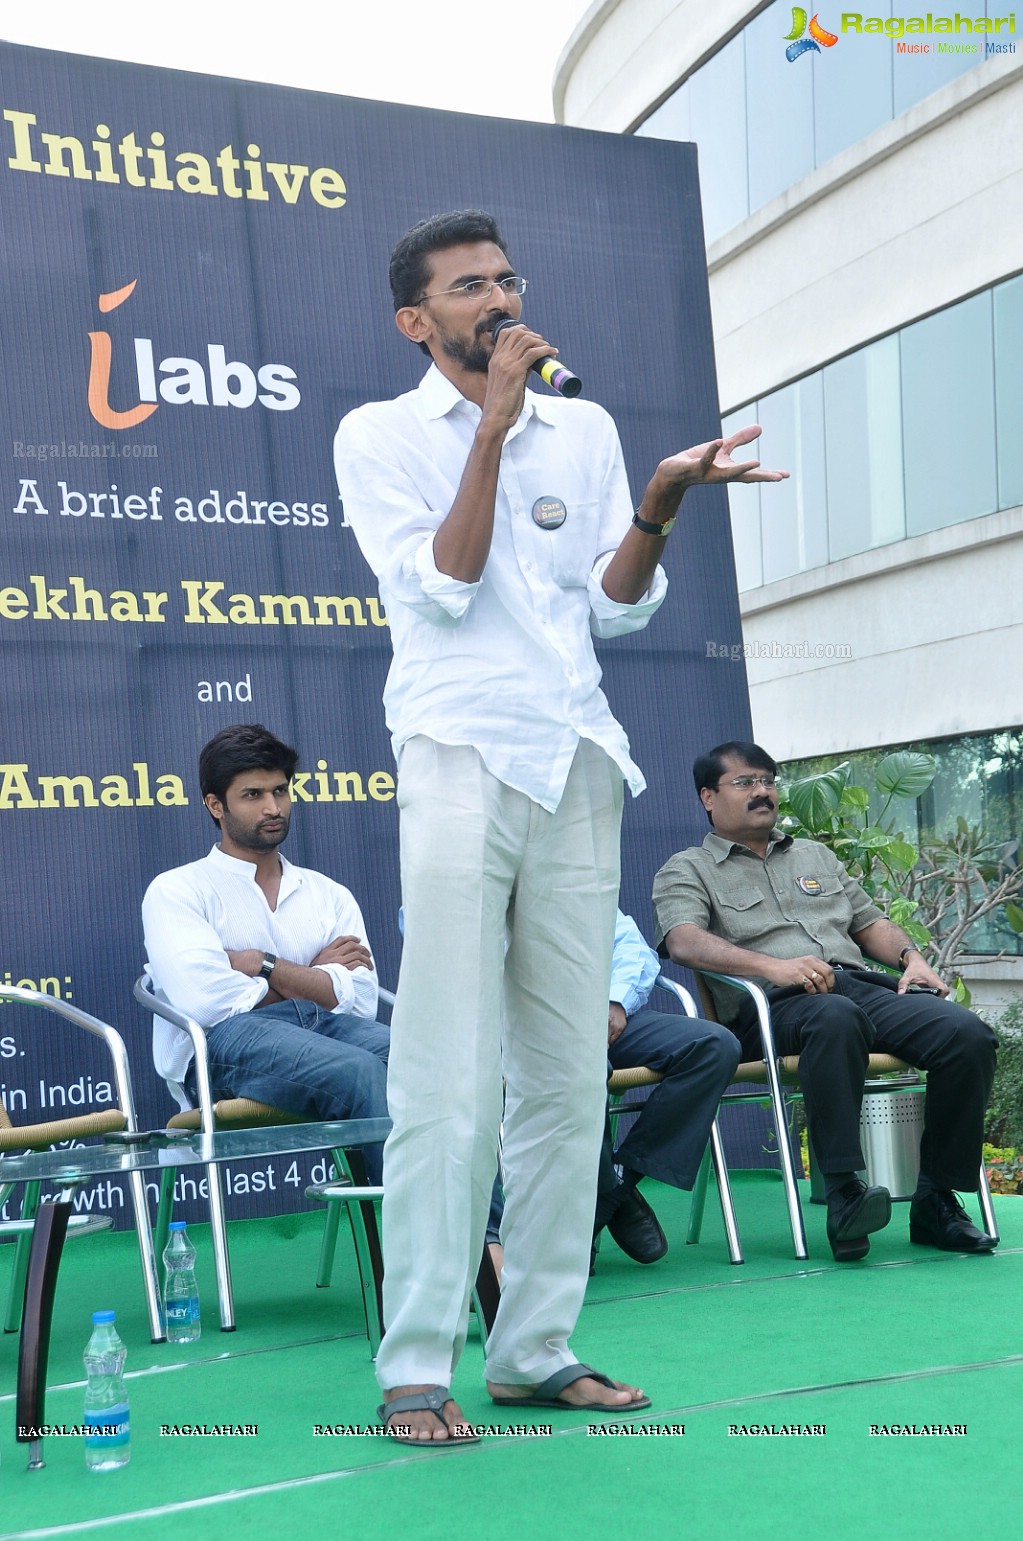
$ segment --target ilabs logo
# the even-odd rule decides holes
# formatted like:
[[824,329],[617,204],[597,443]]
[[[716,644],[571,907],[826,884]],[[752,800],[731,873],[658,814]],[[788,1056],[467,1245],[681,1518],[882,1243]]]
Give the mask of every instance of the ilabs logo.
[[[135,427],[157,410],[160,399],[174,405],[251,407],[256,401],[271,411],[288,411],[298,407],[301,397],[295,382],[295,371],[282,364],[264,364],[255,371],[243,361],[228,361],[224,346],[212,343],[207,346],[207,366],[194,359],[178,356],[163,358],[157,367],[152,339],[134,337],[135,368],[139,399],[136,405],[122,410],[114,409],[109,398],[112,351],[111,335],[105,331],[90,331],[91,352],[87,402],[92,417],[105,428],[118,431]],[[129,299],[135,289],[137,279],[120,289],[97,297],[100,313],[109,313]],[[157,384],[157,368],[162,378]]]
[[[792,27],[789,33],[785,35],[786,40],[791,40],[785,51],[787,61],[792,62],[808,51],[820,52],[821,47],[828,48],[833,47],[838,41],[837,35],[830,33],[820,25],[816,13],[811,19],[807,29],[807,11],[801,7],[792,7]],[[802,36],[808,29],[809,37]]]

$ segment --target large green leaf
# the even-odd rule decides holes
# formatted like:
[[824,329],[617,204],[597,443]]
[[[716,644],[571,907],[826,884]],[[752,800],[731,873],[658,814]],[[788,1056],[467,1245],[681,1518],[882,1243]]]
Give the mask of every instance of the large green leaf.
[[904,928],[916,913],[919,907],[916,901],[907,899],[901,896],[897,896],[891,900],[888,909],[888,918],[893,924]]
[[1017,934],[1023,934],[1023,908],[1011,902],[1006,902],[1004,906],[1004,915],[1011,929]]
[[884,852],[884,859],[889,866],[898,871],[910,871],[918,860],[918,853],[916,849],[906,842],[892,838]]
[[793,782],[786,788],[789,806],[805,829],[815,832],[830,825],[831,817],[838,809],[851,772],[847,761],[831,770]]
[[876,779],[878,790],[886,796],[900,798],[917,798],[932,784],[936,771],[936,762],[932,756],[926,753],[905,750],[895,752],[884,757],[877,768]]
[[860,843],[864,850],[872,851],[886,848],[892,841],[892,836],[878,826],[869,826],[859,832],[858,837]]

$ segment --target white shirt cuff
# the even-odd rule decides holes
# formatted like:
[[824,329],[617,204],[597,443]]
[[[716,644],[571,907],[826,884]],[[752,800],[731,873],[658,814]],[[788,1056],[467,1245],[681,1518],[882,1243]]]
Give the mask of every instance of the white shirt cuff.
[[658,564],[647,592],[634,605],[613,600],[607,595],[602,585],[602,578],[616,552],[610,551],[601,555],[594,564],[588,579],[588,592],[591,611],[591,631],[599,638],[610,638],[643,628],[662,603],[667,592],[668,580],[662,568]]
[[480,586],[480,582],[466,583],[438,570],[434,558],[432,538],[422,542],[416,549],[410,564],[412,571],[407,573],[407,577],[417,579],[423,594],[440,611],[453,622],[460,622],[467,613]]

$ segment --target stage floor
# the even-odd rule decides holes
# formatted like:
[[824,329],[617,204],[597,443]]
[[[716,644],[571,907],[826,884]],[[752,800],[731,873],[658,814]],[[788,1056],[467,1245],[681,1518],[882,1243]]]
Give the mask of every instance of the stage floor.
[[[772,1173],[736,1173],[733,1185],[747,1263],[729,1266],[714,1193],[710,1193],[701,1245],[684,1245],[688,1197],[653,1183],[644,1186],[672,1242],[666,1259],[647,1269],[633,1263],[605,1238],[573,1345],[584,1362],[645,1387],[653,1408],[621,1421],[576,1412],[495,1409],[482,1386],[482,1352],[474,1327],[454,1387],[473,1423],[528,1426],[535,1433],[489,1434],[478,1447],[423,1452],[353,1432],[375,1422],[377,1401],[350,1244],[342,1230],[333,1287],[314,1289],[320,1215],[235,1223],[231,1235],[239,1330],[219,1333],[208,1228],[196,1225],[205,1320],[202,1340],[186,1347],[149,1344],[136,1248],[129,1232],[69,1241],[57,1290],[46,1418],[62,1425],[81,1421],[82,1357],[92,1310],[113,1306],[129,1352],[133,1453],[129,1467],[106,1475],[85,1472],[80,1437],[48,1438],[45,1469],[31,1474],[14,1436],[17,1337],[0,1344],[0,1538],[83,1536],[151,1541],[279,1536],[454,1541],[493,1536],[588,1541],[602,1534],[753,1541],[794,1536],[936,1541],[1010,1529],[1023,1497],[1019,1452],[1023,1423],[1023,1198],[995,1199],[1003,1243],[994,1256],[966,1257],[931,1252],[908,1243],[908,1206],[900,1203],[863,1264],[836,1266],[824,1237],[824,1210],[806,1204],[811,1261],[799,1266],[791,1256],[781,1185]],[[161,1432],[194,1425],[258,1425],[258,1433],[202,1436]],[[5,1291],[13,1249],[0,1249],[0,1287]]]

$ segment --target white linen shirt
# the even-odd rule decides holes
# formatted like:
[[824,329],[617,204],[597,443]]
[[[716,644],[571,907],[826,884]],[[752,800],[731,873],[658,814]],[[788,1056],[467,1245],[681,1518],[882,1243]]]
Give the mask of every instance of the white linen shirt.
[[[631,523],[632,505],[617,431],[607,411],[594,403],[547,398],[526,390],[523,409],[502,449],[492,545],[481,581],[466,583],[438,571],[433,556],[434,535],[453,504],[482,413],[433,365],[417,389],[391,401],[365,404],[343,418],[334,442],[335,470],[347,520],[377,579],[392,632],[394,658],[383,695],[396,761],[405,742],[418,733],[448,745],[474,745],[491,774],[552,812],[561,798],[580,737],[595,741],[618,764],[634,795],[646,785],[599,685],[601,676],[590,634],[605,639],[643,628],[664,599],[668,581],[659,566],[647,594],[634,606],[610,600],[600,578]],[[532,518],[537,502],[560,498],[567,513],[561,528],[543,529]]]
[[[338,935],[357,935],[368,948],[362,912],[350,891],[322,874],[293,865],[281,855],[282,875],[276,910],[271,910],[255,878],[255,864],[226,855],[216,845],[205,858],[159,874],[150,884],[143,899],[142,912],[149,973],[158,996],[205,1028],[256,1008],[269,989],[266,979],[252,978],[232,968],[226,951],[257,948],[305,966]],[[377,1010],[378,988],[375,970],[362,967],[352,971],[340,964],[316,964],[331,979],[337,1000],[332,1010],[373,1019]],[[156,1071],[167,1080],[182,1083],[192,1056],[191,1041],[184,1031],[156,1016],[152,1033]]]

